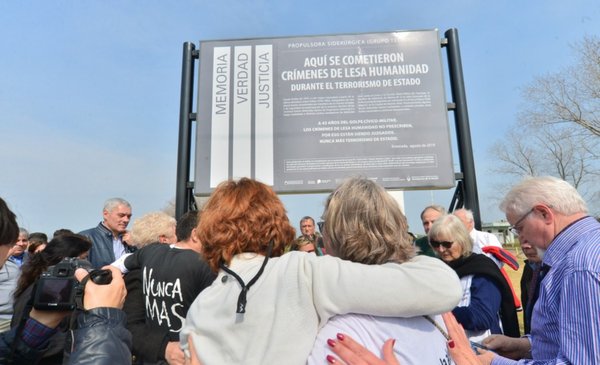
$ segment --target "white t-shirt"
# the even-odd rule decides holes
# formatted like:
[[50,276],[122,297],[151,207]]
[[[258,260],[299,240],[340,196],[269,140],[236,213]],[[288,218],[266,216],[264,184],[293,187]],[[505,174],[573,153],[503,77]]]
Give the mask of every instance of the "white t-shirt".
[[[453,364],[446,345],[446,339],[442,332],[426,319],[421,316],[409,318],[385,317],[379,317],[368,315],[348,314],[333,317],[319,332],[312,351],[307,361],[308,365],[319,364],[327,364],[326,356],[330,354],[334,355],[327,343],[327,339],[335,339],[337,334],[341,333],[349,335],[379,357],[382,357],[382,348],[385,341],[391,338],[396,340],[394,350],[397,360],[403,365],[441,364],[446,365]],[[444,331],[447,331],[441,316],[430,316]]]
[[487,232],[480,231],[473,229],[470,233],[473,243],[473,253],[484,254],[493,260],[499,268],[502,268],[504,264],[500,261],[493,255],[488,253],[483,253],[483,247],[490,246],[494,246],[502,248],[502,246],[498,239],[494,234]]

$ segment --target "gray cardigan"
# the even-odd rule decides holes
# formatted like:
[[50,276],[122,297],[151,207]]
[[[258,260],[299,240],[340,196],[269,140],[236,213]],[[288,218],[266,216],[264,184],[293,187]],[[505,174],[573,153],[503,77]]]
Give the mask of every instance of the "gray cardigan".
[[20,273],[20,269],[18,265],[8,259],[0,269],[0,322],[10,321],[13,314],[13,293],[16,287],[18,278]]

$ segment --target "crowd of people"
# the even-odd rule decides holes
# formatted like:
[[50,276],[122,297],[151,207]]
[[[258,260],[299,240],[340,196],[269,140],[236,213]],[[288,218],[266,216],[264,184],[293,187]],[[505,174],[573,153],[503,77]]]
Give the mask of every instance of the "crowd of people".
[[[526,258],[518,297],[505,269],[516,268],[516,259],[492,234],[475,230],[473,212],[463,208],[450,213],[438,205],[427,206],[420,215],[426,235],[415,240],[396,201],[379,184],[364,178],[349,178],[328,196],[320,222],[308,216],[301,218],[298,237],[279,198],[268,185],[246,178],[221,183],[198,212],[188,212],[177,220],[162,212],[152,212],[132,221],[132,206],[119,197],[105,201],[100,224],[77,234],[66,229],[57,230],[49,241],[45,234],[21,229],[7,203],[0,198],[0,363],[25,364],[350,364],[600,364],[600,223],[588,214],[585,202],[571,185],[553,177],[528,178],[511,189],[500,204]],[[68,278],[73,283],[52,302],[39,304],[42,293]],[[56,269],[67,259],[78,264],[67,275]],[[523,310],[524,333],[520,328],[516,312]]]

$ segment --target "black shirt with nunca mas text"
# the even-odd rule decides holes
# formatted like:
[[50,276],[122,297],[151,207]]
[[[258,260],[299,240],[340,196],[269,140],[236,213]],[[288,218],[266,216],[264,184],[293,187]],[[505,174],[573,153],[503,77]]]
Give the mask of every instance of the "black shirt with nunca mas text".
[[211,285],[216,276],[198,253],[192,250],[176,248],[172,245],[155,243],[144,247],[126,258],[124,265],[129,271],[138,269],[141,271],[142,289],[146,314],[146,323],[153,327],[169,331],[170,341],[177,341],[189,308],[196,297],[203,289]]

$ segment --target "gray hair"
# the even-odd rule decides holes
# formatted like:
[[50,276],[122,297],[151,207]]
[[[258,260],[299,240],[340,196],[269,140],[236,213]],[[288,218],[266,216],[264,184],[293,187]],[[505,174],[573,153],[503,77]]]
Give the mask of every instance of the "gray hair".
[[22,227],[19,227],[19,235],[24,235],[28,238],[29,238],[29,234],[28,230]]
[[470,236],[466,229],[466,228],[462,221],[457,217],[451,214],[447,214],[442,216],[435,221],[428,233],[428,240],[436,240],[443,236],[447,239],[450,239],[461,246],[462,250],[462,256],[469,256],[472,252],[473,248],[473,244]]
[[423,216],[427,210],[433,210],[438,212],[443,215],[446,214],[446,210],[443,206],[439,205],[429,205],[422,210],[420,217],[423,219]]
[[124,199],[120,198],[112,198],[105,201],[103,210],[110,212],[116,208],[120,205],[123,205],[131,209],[131,206],[129,202]]
[[415,249],[412,244],[412,240],[408,233],[408,224],[396,201],[380,186],[374,182],[365,178],[351,178],[340,185],[328,198],[323,218],[325,222],[324,229],[327,242],[334,254],[343,259],[366,264],[381,264],[391,261],[400,263],[411,259],[415,254]]
[[472,222],[474,221],[474,216],[472,210],[466,209],[467,208],[462,208],[454,211],[453,214],[455,215],[458,213],[464,213],[464,215],[467,221]]
[[561,179],[550,176],[542,177],[531,177],[524,180],[512,188],[506,195],[499,207],[504,213],[524,214],[537,204],[544,204],[561,214],[570,215],[581,213],[587,214],[588,210],[585,202],[575,188],[567,182]]

